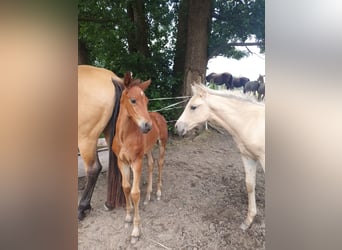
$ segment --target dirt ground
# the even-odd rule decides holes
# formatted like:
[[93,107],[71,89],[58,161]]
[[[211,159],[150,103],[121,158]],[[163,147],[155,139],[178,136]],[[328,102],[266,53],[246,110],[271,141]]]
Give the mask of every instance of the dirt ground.
[[[78,249],[240,249],[265,249],[265,180],[262,168],[258,166],[256,188],[256,198],[258,213],[252,226],[244,233],[239,227],[247,213],[247,193],[244,178],[244,172],[241,158],[231,135],[218,133],[214,130],[208,130],[197,135],[182,139],[175,136],[169,139],[165,159],[163,182],[162,197],[160,201],[156,200],[156,186],[157,170],[155,166],[152,200],[147,206],[142,203],[145,198],[147,179],[146,160],[144,166],[144,171],[141,182],[141,200],[140,205],[141,227],[141,236],[138,242],[133,245],[130,242],[130,236],[133,226],[126,228],[124,224],[125,210],[121,208],[110,211],[105,211],[103,206],[106,198],[106,173],[100,174],[92,199],[92,209],[90,213],[78,226]],[[84,185],[84,178],[79,178],[79,199]],[[157,149],[153,154],[157,156]]]

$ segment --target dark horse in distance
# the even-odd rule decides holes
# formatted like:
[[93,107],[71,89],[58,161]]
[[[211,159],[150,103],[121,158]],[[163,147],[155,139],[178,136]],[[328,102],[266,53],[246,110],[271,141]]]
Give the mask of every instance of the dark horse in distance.
[[221,85],[225,84],[228,90],[229,89],[244,87],[246,83],[250,81],[250,79],[246,77],[233,77],[232,74],[231,74],[227,72],[226,72],[218,74],[219,73],[212,73],[207,76],[206,79],[207,82],[212,82],[216,84],[217,85]]

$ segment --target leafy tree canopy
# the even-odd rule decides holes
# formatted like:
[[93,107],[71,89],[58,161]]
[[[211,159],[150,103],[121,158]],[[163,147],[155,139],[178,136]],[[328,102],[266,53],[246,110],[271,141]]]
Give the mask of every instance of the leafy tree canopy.
[[[79,33],[79,41],[84,44],[87,51],[88,63],[109,69],[121,76],[127,71],[132,71],[135,77],[145,80],[151,78],[153,83],[148,89],[147,93],[150,98],[171,97],[175,93],[174,88],[178,88],[176,76],[173,75],[172,69],[174,62],[178,15],[180,1],[189,1],[187,0],[103,0],[79,0],[78,7]],[[240,45],[250,38],[254,38],[263,53],[265,47],[264,14],[264,0],[214,0],[213,5],[208,51],[209,58],[220,55],[240,59],[248,54],[240,50],[236,50],[234,44]],[[173,102],[163,101],[165,102],[150,102],[150,110],[156,110]],[[146,44],[142,44],[148,49],[148,54],[139,48],[142,42],[139,38],[146,35]],[[175,117],[177,112],[163,113],[167,118]],[[132,21],[132,15],[141,19]],[[139,26],[141,22],[146,22],[146,26]]]

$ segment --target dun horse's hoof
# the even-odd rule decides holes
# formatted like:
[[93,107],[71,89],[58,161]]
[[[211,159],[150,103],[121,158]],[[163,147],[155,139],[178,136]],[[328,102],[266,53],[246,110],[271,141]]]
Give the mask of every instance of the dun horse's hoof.
[[88,205],[87,206],[83,208],[79,208],[78,211],[78,219],[79,221],[83,220],[86,216],[86,215],[90,213],[91,207],[92,206]]

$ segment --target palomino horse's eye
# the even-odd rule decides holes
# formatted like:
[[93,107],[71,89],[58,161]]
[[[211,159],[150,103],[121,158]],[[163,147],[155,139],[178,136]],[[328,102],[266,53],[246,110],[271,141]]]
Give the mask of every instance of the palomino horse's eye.
[[132,98],[130,100],[132,104],[136,104],[136,99]]
[[191,106],[190,107],[191,110],[194,110],[198,107],[193,105]]

